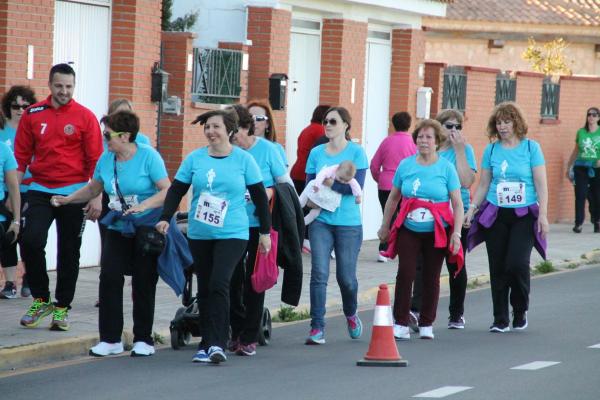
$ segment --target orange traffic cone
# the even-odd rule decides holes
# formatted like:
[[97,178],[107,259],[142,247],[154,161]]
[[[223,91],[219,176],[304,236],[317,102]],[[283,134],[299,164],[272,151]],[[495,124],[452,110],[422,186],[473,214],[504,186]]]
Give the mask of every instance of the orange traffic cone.
[[381,284],[379,288],[374,314],[372,333],[371,339],[368,351],[362,360],[357,361],[357,366],[380,366],[403,367],[408,366],[408,361],[402,359],[398,351],[393,334],[393,321],[388,288],[386,284]]

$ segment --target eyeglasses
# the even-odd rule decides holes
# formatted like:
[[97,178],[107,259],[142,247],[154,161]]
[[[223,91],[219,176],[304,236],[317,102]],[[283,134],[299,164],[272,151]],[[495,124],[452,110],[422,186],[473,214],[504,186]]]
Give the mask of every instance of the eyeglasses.
[[16,104],[11,104],[10,107],[13,110],[20,110],[18,109],[24,110],[31,105],[29,104],[21,104],[23,105]]
[[253,115],[253,120],[256,122],[267,121],[269,118],[265,115]]
[[124,134],[128,132],[114,132],[104,131],[103,133],[103,137],[104,137],[106,141],[110,141],[113,137],[116,137]]
[[462,125],[460,124],[445,123],[444,126],[446,129],[451,130],[454,128],[456,128],[456,130],[462,130]]
[[334,126],[336,126],[338,122],[336,119],[332,118],[333,119],[324,119],[323,121],[323,125],[325,126],[329,125]]
[[590,116],[594,117],[598,117],[599,114],[595,112],[588,112],[587,114],[588,118]]

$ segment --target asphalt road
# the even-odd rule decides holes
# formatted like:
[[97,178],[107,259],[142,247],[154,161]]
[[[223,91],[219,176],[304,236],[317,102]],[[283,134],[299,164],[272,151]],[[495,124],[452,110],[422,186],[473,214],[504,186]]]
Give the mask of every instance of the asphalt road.
[[328,319],[327,344],[320,346],[305,346],[303,342],[309,328],[306,322],[274,329],[271,345],[259,348],[256,357],[230,356],[227,362],[218,366],[193,364],[194,345],[178,352],[166,347],[150,358],[117,357],[102,359],[86,359],[33,371],[0,377],[0,390],[11,399],[58,398],[62,400],[79,399],[269,399],[402,399],[415,398],[547,400],[557,399],[600,400],[600,379],[598,373],[600,361],[600,303],[598,296],[600,270],[597,266],[533,279],[529,323],[527,331],[493,334],[486,331],[492,321],[489,288],[473,291],[467,295],[466,314],[467,326],[464,331],[446,330],[447,299],[442,297],[434,330],[436,337],[433,341],[420,340],[416,334],[410,341],[398,343],[400,354],[410,362],[407,368],[379,368],[354,366],[368,348],[372,310],[366,310],[360,315],[367,324],[363,339],[352,341],[347,337],[344,319],[339,316]]

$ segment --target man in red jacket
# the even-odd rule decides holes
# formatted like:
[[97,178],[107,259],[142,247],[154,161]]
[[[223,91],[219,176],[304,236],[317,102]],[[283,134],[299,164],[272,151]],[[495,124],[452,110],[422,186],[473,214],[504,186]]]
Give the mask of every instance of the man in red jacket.
[[[100,198],[94,199],[87,204],[75,204],[54,208],[49,201],[54,194],[67,195],[84,186],[92,176],[97,161],[103,151],[102,137],[97,119],[92,112],[72,99],[75,86],[75,72],[68,64],[57,64],[51,68],[49,76],[49,87],[51,94],[46,99],[31,106],[26,110],[18,126],[15,142],[15,155],[18,165],[18,176],[20,182],[27,167],[32,177],[24,212],[21,242],[22,256],[27,268],[33,303],[20,322],[24,327],[37,327],[43,317],[53,314],[50,329],[64,331],[69,330],[68,313],[74,295],[79,269],[80,247],[86,219],[96,220],[101,210]],[[56,221],[58,247],[57,252],[57,279],[54,304],[51,302],[45,256],[45,248],[49,229],[53,221]]]

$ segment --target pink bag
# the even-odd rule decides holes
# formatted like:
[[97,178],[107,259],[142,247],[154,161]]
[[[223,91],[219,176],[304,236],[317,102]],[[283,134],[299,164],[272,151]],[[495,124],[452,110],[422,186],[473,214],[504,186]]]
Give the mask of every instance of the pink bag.
[[270,232],[271,244],[271,248],[269,252],[265,254],[258,250],[257,253],[253,273],[251,277],[252,286],[255,292],[260,293],[264,292],[274,286],[277,282],[278,274],[279,272],[277,264],[277,254],[278,232],[271,228]]

